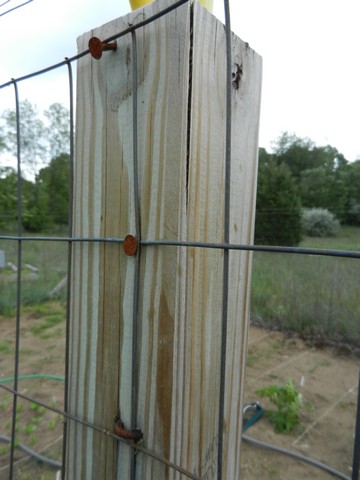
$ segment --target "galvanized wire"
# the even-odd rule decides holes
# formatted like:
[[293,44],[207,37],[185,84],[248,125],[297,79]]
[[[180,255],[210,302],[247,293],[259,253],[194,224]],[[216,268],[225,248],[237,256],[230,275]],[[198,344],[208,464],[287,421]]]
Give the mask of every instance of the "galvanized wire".
[[201,480],[200,477],[175,464],[164,457],[163,457],[152,450],[145,447],[140,443],[136,444],[130,441],[124,439],[118,436],[113,432],[103,428],[77,416],[65,411],[52,406],[12,388],[0,383],[0,388],[28,402],[33,403],[57,414],[62,416],[63,422],[72,421],[87,428],[89,428],[99,433],[106,435],[116,441],[128,446],[133,449],[149,456],[160,463],[185,476],[193,480]]
[[[9,9],[4,12],[0,13],[0,17],[10,13],[13,11],[22,7],[29,3],[30,3],[34,0],[27,0],[22,3],[21,4]],[[4,5],[9,2],[5,2],[0,6]]]
[[[139,246],[156,246],[179,247],[188,247],[210,249],[259,252],[276,253],[299,255],[304,255],[347,258],[360,259],[360,251],[329,249],[298,247],[279,246],[263,245],[226,243],[217,243],[194,241],[168,240],[148,239],[143,239],[139,241]],[[20,239],[24,242],[28,241],[61,242],[84,243],[117,243],[122,244],[125,238],[105,237],[77,237],[27,236],[10,236],[0,235],[0,240],[16,241]]]
[[[21,154],[20,131],[20,108],[18,87],[15,79],[13,82],[15,98],[16,118],[17,159],[17,207],[18,225],[17,256],[18,265],[17,266],[17,280],[16,303],[16,322],[15,345],[14,372],[14,390],[18,389],[20,343],[21,294],[22,278],[22,242],[21,238],[22,234],[22,189],[21,166]],[[10,457],[9,479],[12,480],[15,449],[15,441],[17,414],[17,395],[13,394],[13,401],[12,419],[11,432]]]
[[[67,62],[68,70],[69,92],[69,97],[70,107],[69,111],[70,117],[70,136],[69,140],[70,146],[69,171],[69,201],[68,224],[68,229],[69,239],[72,235],[73,221],[73,211],[72,207],[73,203],[73,181],[74,159],[74,103],[74,94],[73,81],[72,66],[70,61]],[[65,359],[65,372],[64,395],[64,412],[67,413],[69,408],[69,368],[70,346],[70,316],[71,286],[72,250],[73,244],[71,240],[68,240],[68,253],[67,276],[67,291],[66,314],[66,324]],[[67,423],[64,421],[63,434],[62,465],[66,465],[67,445]],[[62,480],[65,480],[65,468],[62,468],[61,474],[62,476]]]
[[[128,27],[117,34],[103,40],[104,44],[120,38],[137,30],[155,21],[183,5],[189,2],[191,0],[179,0],[168,7],[153,15]],[[78,54],[71,57],[67,57],[65,60],[32,73],[22,76],[0,85],[0,89],[10,86],[15,82],[19,83],[19,82],[27,80],[37,76],[42,75],[51,71],[67,65],[70,62],[76,61],[90,53],[89,48]]]
[[[226,47],[226,93],[225,148],[225,180],[224,203],[224,243],[229,245],[230,239],[230,213],[231,173],[231,123],[232,117],[231,113],[232,107],[232,93],[231,89],[232,73],[231,31],[229,1],[224,0],[225,27]],[[225,408],[226,368],[227,335],[228,313],[229,277],[229,249],[224,247],[223,268],[222,312],[221,331],[220,373],[219,398],[218,425],[218,445],[217,476],[218,480],[222,480],[223,464]]]
[[[133,103],[132,107],[133,161],[133,193],[135,226],[135,236],[138,242],[141,240],[140,221],[139,190],[138,151],[138,116],[137,93],[138,86],[137,79],[137,71],[138,63],[137,48],[136,31],[131,31],[132,47],[132,95]],[[131,430],[137,429],[138,390],[138,331],[139,291],[140,263],[140,250],[139,248],[134,258],[133,300],[132,346],[132,356],[131,397]],[[136,451],[134,448],[130,466],[130,480],[135,480],[136,472]]]
[[353,451],[352,474],[351,480],[359,480],[360,456],[360,374],[359,376],[358,387],[357,398],[356,421],[355,421],[354,444]]

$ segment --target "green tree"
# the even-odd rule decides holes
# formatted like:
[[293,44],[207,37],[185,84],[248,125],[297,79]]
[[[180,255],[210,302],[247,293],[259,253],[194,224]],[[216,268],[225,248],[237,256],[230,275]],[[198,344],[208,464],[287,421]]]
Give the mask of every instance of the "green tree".
[[[32,176],[37,172],[39,165],[44,164],[46,160],[45,129],[43,122],[39,118],[38,112],[35,106],[31,104],[27,99],[20,103],[19,110],[20,139],[21,157],[25,173]],[[3,123],[2,128],[3,141],[6,149],[12,156],[17,157],[17,125],[16,110],[8,109],[3,112],[1,119]]]
[[[18,219],[18,175],[12,168],[1,168],[2,174],[0,180],[0,227],[7,231],[14,229]],[[37,189],[34,183],[21,177],[21,215],[23,228],[29,231],[40,231],[44,229],[46,224],[46,208],[39,203]]]
[[48,212],[48,198],[45,192],[39,188],[37,184],[31,181],[23,180],[22,193],[22,225],[27,231],[34,232],[44,232],[52,226],[52,219]]
[[275,157],[278,164],[283,163],[287,165],[290,171],[295,178],[299,178],[302,170],[315,167],[313,160],[309,154],[309,153],[314,147],[314,143],[308,138],[303,139],[298,137],[294,134],[290,134],[286,131],[274,142],[273,147]]
[[[67,109],[60,104],[53,104],[44,113],[46,124],[39,118],[37,110],[29,101],[20,102],[19,122],[20,130],[22,170],[21,187],[21,214],[23,227],[27,230],[40,232],[48,229],[55,224],[67,224],[68,218],[69,172],[69,114]],[[17,175],[14,170],[8,167],[3,167],[0,171],[0,226],[7,229],[11,229],[18,216],[17,209],[18,184]],[[15,158],[17,154],[17,119],[15,110],[7,110],[0,116],[0,151],[8,152]],[[31,178],[30,182],[22,176]],[[50,155],[54,155],[49,163]],[[44,164],[49,166],[40,168]]]
[[331,171],[324,167],[320,167],[312,169],[305,170],[301,173],[300,186],[300,190],[302,206],[308,208],[322,208],[327,209],[334,214],[341,220],[345,219],[346,205],[346,188],[343,180],[337,171]]
[[[68,221],[69,198],[69,155],[64,154],[53,159],[50,163],[48,167],[41,169],[34,182],[21,178],[21,215],[23,228],[28,231],[39,232],[45,231],[54,225],[66,225]],[[0,227],[9,231],[13,228],[18,216],[17,204],[18,192],[18,178],[17,174],[13,169],[7,168],[2,168],[0,172]]]
[[272,144],[272,149],[276,156],[281,156],[286,154],[291,148],[296,147],[302,148],[306,150],[311,150],[315,145],[313,141],[307,137],[305,138],[298,137],[295,133],[283,132]]
[[335,148],[329,145],[325,146],[316,146],[314,142],[307,138],[300,138],[295,135],[284,132],[274,144],[274,153],[279,164],[284,163],[288,166],[293,176],[300,181],[302,171],[323,168],[328,172],[334,172],[340,166],[347,162],[343,155]]
[[4,167],[0,169],[0,228],[5,228],[15,222],[17,217],[17,176],[14,170],[8,167]]
[[341,176],[343,183],[344,181],[346,196],[346,204],[345,223],[352,225],[360,225],[360,160],[350,163],[344,168],[342,168],[341,172]]
[[274,157],[279,165],[284,164],[288,167],[299,189],[302,206],[309,208],[323,208],[327,209],[336,215],[342,222],[346,221],[347,212],[349,209],[349,204],[354,202],[354,200],[349,200],[347,194],[347,188],[345,180],[348,162],[343,155],[335,148],[329,145],[323,146],[316,146],[314,142],[307,138],[300,138],[295,135],[284,132],[274,144]]
[[[64,106],[58,103],[53,103],[44,113],[43,118],[45,122],[42,120],[36,107],[27,100],[20,102],[19,115],[21,158],[24,174],[29,177],[34,178],[41,168],[48,164],[50,160],[64,153],[69,153],[70,123],[69,112]],[[17,155],[17,125],[16,110],[9,109],[4,111],[0,118],[1,122],[0,129],[0,150],[8,151],[15,159]]]
[[70,136],[70,122],[69,111],[61,103],[53,103],[44,113],[45,117],[47,118],[48,124],[45,131],[46,135],[46,139],[48,146],[48,153],[50,158],[55,158],[65,153],[70,154],[70,144],[69,140]]
[[40,171],[36,178],[36,183],[39,196],[41,193],[42,199],[47,199],[47,213],[52,222],[59,225],[66,225],[68,222],[69,198],[69,154],[63,154],[51,160],[50,165],[40,170]]
[[284,164],[278,164],[274,156],[267,154],[266,149],[260,149],[259,156],[259,163],[256,211],[255,234],[255,244],[284,245],[297,245],[301,239],[301,204],[298,189],[288,167]]
[[4,129],[2,125],[0,125],[0,153],[6,150],[6,145],[4,135]]

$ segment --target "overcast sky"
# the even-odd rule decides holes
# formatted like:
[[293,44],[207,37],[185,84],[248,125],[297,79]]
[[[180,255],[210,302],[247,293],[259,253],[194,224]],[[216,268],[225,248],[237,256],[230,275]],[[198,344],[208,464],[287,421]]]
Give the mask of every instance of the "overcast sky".
[[[234,0],[230,0],[232,30],[263,57],[263,79],[260,136],[260,145],[270,150],[272,142],[285,130],[302,137],[309,137],[319,145],[329,144],[338,149],[350,161],[360,157],[360,69],[359,0]],[[127,13],[130,9],[128,0],[33,0],[24,6],[4,15],[5,11],[28,0],[0,0],[0,85],[10,80],[59,62],[77,53],[76,38],[91,29]],[[21,99],[28,98],[42,110],[52,103],[59,101],[66,104],[67,98],[67,76],[65,68],[30,81],[21,82],[19,86]],[[10,106],[13,99],[12,88],[0,89],[0,111]],[[214,0],[214,14],[223,20],[223,0]]]

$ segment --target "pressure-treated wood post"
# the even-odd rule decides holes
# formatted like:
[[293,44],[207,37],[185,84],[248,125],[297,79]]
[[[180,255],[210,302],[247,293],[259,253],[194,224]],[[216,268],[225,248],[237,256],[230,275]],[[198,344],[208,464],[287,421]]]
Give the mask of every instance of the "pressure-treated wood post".
[[[69,413],[97,429],[69,420],[67,434],[66,480],[95,479],[185,479],[171,464],[189,472],[193,478],[218,479],[218,433],[222,313],[223,249],[155,244],[155,240],[224,243],[226,79],[226,46],[224,26],[198,3],[189,2],[154,21],[116,40],[117,50],[104,51],[99,61],[88,55],[79,60],[78,69],[75,178],[74,183],[74,237],[124,239],[129,233],[142,242],[134,256],[126,255],[121,242],[75,242],[73,248],[69,392]],[[252,244],[256,190],[257,151],[261,74],[261,59],[249,46],[232,35],[233,74],[232,95],[231,184],[230,243]],[[223,454],[222,479],[239,479],[242,411],[251,267],[251,253],[242,251],[230,251],[225,397],[224,402]],[[107,39],[174,4],[173,0],[158,0],[149,6],[98,28],[79,38],[79,52],[87,49],[90,38]],[[132,447],[109,436],[119,415],[126,429],[140,428],[143,433],[142,450],[134,457]]]

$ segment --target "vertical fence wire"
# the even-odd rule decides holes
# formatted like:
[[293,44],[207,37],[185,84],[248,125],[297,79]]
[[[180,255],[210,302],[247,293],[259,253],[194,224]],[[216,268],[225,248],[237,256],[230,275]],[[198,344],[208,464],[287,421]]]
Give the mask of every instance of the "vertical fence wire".
[[[131,390],[131,430],[137,429],[138,392],[138,319],[139,297],[139,283],[141,243],[140,218],[139,195],[138,147],[138,111],[137,96],[138,92],[137,79],[137,69],[138,61],[136,31],[131,31],[132,49],[132,104],[133,166],[134,213],[135,221],[135,236],[138,242],[139,247],[134,259],[133,307],[132,349],[132,367]],[[130,470],[130,480],[134,480],[136,473],[136,450],[132,448],[132,456]]]
[[360,377],[359,375],[358,388],[357,402],[356,417],[355,426],[354,441],[353,454],[352,471],[352,475],[351,480],[359,480],[360,454]]
[[[73,230],[73,181],[74,159],[74,96],[73,79],[72,66],[70,61],[66,58],[68,70],[69,97],[70,109],[69,111],[70,123],[69,142],[70,146],[69,171],[69,197],[68,226],[68,232],[69,238],[72,238]],[[66,324],[65,359],[65,373],[64,396],[64,411],[66,415],[69,410],[69,382],[70,328],[70,312],[71,290],[72,253],[72,241],[68,240],[68,247],[67,271],[66,316]],[[67,429],[68,425],[65,420],[63,428],[63,438],[62,461],[62,465],[66,466],[67,444]],[[65,480],[65,468],[63,467],[61,472],[62,480]]]
[[[231,32],[229,2],[228,0],[224,0],[225,25],[226,45],[226,101],[225,164],[225,187],[224,210],[224,244],[230,244],[230,224],[229,226],[230,212],[231,176],[231,95],[232,54],[231,53]],[[221,337],[220,370],[219,404],[218,423],[218,473],[217,471],[218,480],[222,479],[223,468],[224,432],[225,398],[226,372],[227,331],[228,313],[229,266],[229,249],[224,247],[223,256],[223,279],[222,302]]]
[[15,99],[16,123],[17,158],[17,233],[18,237],[17,244],[17,271],[16,294],[16,321],[14,371],[14,385],[13,402],[10,451],[9,479],[12,480],[13,476],[15,448],[15,441],[17,417],[17,403],[18,397],[15,392],[18,390],[19,364],[20,348],[20,332],[21,310],[21,297],[22,275],[22,189],[21,166],[21,143],[20,120],[20,107],[18,87],[16,80],[13,80]]

